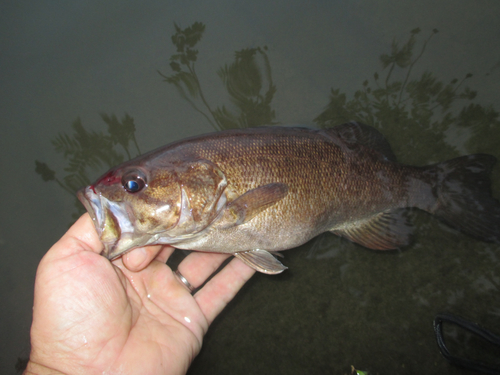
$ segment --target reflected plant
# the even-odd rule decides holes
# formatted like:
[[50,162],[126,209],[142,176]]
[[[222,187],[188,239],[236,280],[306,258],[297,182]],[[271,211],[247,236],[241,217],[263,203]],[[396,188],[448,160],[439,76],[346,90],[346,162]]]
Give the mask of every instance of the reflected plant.
[[271,66],[266,52],[268,47],[247,48],[235,52],[235,58],[234,62],[219,69],[218,74],[226,88],[236,112],[236,114],[224,105],[212,109],[203,92],[195,67],[199,52],[194,48],[201,39],[205,29],[205,25],[197,21],[194,24],[184,29],[174,24],[176,32],[172,37],[172,43],[177,47],[177,53],[170,57],[170,67],[174,73],[168,76],[159,72],[165,81],[175,86],[181,96],[217,130],[274,124],[275,112],[271,107],[271,103],[276,92],[276,86],[272,82]]
[[[400,47],[396,41],[392,42],[391,52],[380,56],[382,67],[386,72],[384,77],[375,72],[372,80],[365,80],[361,88],[355,92],[353,98],[349,100],[346,94],[337,89],[332,89],[327,107],[314,121],[321,127],[329,127],[353,120],[366,123],[382,131],[388,138],[396,154],[406,163],[428,163],[460,155],[457,147],[447,142],[447,136],[462,129],[470,129],[473,133],[465,145],[469,152],[473,152],[480,139],[484,143],[484,131],[499,130],[498,113],[491,108],[471,103],[458,110],[459,101],[472,101],[477,93],[464,86],[464,82],[473,76],[468,74],[460,80],[454,79],[447,83],[441,81],[431,73],[426,71],[416,78],[412,77],[413,70],[425,51],[428,43],[439,30],[434,29],[430,36],[423,42],[419,52],[415,54],[417,39],[420,29],[416,28],[410,32],[410,36],[406,43]],[[424,155],[423,159],[413,160],[418,155]]]
[[[459,101],[472,101],[477,93],[464,86],[464,82],[473,76],[469,73],[462,80],[454,79],[447,83],[440,81],[431,72],[424,72],[417,78],[413,78],[413,70],[424,53],[429,42],[438,31],[434,30],[428,38],[424,40],[419,51],[415,53],[419,28],[412,30],[406,43],[400,47],[394,40],[390,53],[382,54],[380,58],[385,77],[375,73],[372,80],[366,80],[350,100],[338,89],[332,89],[327,107],[314,121],[321,127],[330,127],[353,120],[363,122],[378,128],[386,135],[401,161],[411,164],[423,164],[458,156],[459,150],[447,141],[446,136],[461,129],[468,132],[468,137],[463,146],[471,152],[475,152],[476,145],[481,144],[482,151],[496,154],[496,140],[500,135],[499,113],[492,108],[472,103],[459,108]],[[195,48],[203,36],[205,24],[196,22],[184,29],[175,24],[175,33],[171,39],[177,51],[169,58],[172,75],[160,74],[167,83],[174,85],[181,96],[217,130],[274,124],[276,116],[271,104],[277,90],[272,78],[272,71],[266,47],[247,48],[235,52],[234,61],[221,67],[217,72],[228,93],[231,105],[212,108],[204,95],[196,70],[198,52]],[[52,142],[55,150],[67,160],[66,175],[60,179],[46,163],[35,160],[35,171],[46,181],[54,181],[73,196],[78,189],[90,183],[89,172],[93,170],[105,170],[141,153],[135,137],[135,126],[133,118],[127,114],[120,120],[114,115],[101,114],[101,118],[107,125],[107,132],[86,130],[78,118],[73,124],[73,135],[61,133]],[[75,198],[76,213],[72,216],[76,218],[85,210]]]
[[[268,48],[250,48],[235,52],[234,62],[221,68],[218,72],[237,111],[233,112],[223,105],[212,110],[203,93],[195,68],[198,52],[194,47],[200,41],[206,27],[198,21],[184,30],[174,24],[176,32],[171,38],[178,52],[170,57],[170,66],[174,73],[168,77],[160,72],[165,81],[175,86],[181,97],[188,101],[194,109],[203,115],[216,130],[272,124],[276,114],[270,107],[276,88],[272,81],[271,68],[266,52]],[[70,135],[61,132],[52,142],[55,150],[67,160],[67,165],[64,169],[66,175],[60,179],[46,163],[35,160],[35,171],[45,181],[54,181],[63,189],[74,196],[76,191],[83,186],[90,184],[89,171],[101,171],[112,167],[141,153],[135,137],[135,126],[133,118],[127,114],[120,120],[114,115],[101,114],[101,118],[107,125],[107,132],[86,130],[78,117],[72,125],[74,133]],[[72,216],[76,220],[85,210],[75,196],[75,211]],[[197,101],[201,101],[203,110],[198,107]],[[132,155],[131,148],[135,147],[135,155]],[[262,93],[265,85],[267,90]]]
[[[132,143],[135,147],[135,156],[141,153],[135,137],[135,128],[134,119],[127,114],[120,120],[114,115],[101,114],[101,118],[108,125],[107,133],[88,130],[84,128],[79,117],[71,124],[74,132],[71,136],[62,132],[52,141],[55,151],[63,155],[67,162],[67,166],[63,169],[67,174],[61,179],[56,176],[56,172],[45,163],[35,160],[35,171],[45,181],[54,181],[62,188],[73,196],[77,190],[83,186],[90,184],[89,171],[94,170],[102,171],[104,169],[110,168],[132,157],[130,148]],[[72,216],[75,220],[85,211],[83,207],[75,197],[75,206],[77,210]]]

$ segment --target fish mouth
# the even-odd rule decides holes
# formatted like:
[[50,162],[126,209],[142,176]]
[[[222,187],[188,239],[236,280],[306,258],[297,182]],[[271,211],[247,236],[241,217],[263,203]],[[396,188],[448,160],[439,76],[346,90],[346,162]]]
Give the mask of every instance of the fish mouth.
[[[81,189],[77,193],[77,197],[83,205],[89,214],[92,220],[99,235],[100,235],[100,222],[102,222],[101,213],[102,211],[100,201],[93,196],[97,196],[97,194],[91,195],[90,193],[93,193],[89,186]],[[89,196],[87,198],[87,191],[89,191]]]
[[131,218],[124,205],[109,200],[105,197],[98,193],[90,186],[88,186],[78,191],[77,196],[88,212],[93,222],[100,240],[103,244],[104,248],[101,254],[110,260],[116,259],[133,248],[144,245],[148,242],[145,236],[139,235],[135,229]]

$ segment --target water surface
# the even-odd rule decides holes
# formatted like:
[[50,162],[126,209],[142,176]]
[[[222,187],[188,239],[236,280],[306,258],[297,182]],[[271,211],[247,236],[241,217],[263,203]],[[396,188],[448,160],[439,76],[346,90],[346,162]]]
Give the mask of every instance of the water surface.
[[[419,166],[470,153],[488,153],[498,157],[500,80],[500,6],[498,2],[439,1],[400,2],[396,1],[268,2],[123,2],[18,2],[0,6],[1,115],[0,164],[4,180],[0,186],[3,208],[0,230],[2,296],[0,372],[15,373],[16,360],[28,357],[34,279],[37,265],[44,253],[64,232],[78,213],[73,196],[53,180],[45,183],[35,171],[35,160],[46,164],[69,190],[79,181],[65,181],[67,161],[51,142],[63,133],[73,137],[75,122],[88,132],[107,134],[106,120],[133,118],[136,142],[142,152],[181,138],[222,128],[267,122],[327,127],[347,119],[365,120],[386,134],[399,160]],[[189,374],[323,373],[348,374],[351,366],[376,374],[423,373],[458,374],[467,372],[450,366],[438,352],[431,325],[435,314],[445,311],[464,316],[499,333],[500,246],[477,241],[449,228],[428,215],[414,211],[415,242],[400,252],[376,253],[327,233],[284,255],[289,270],[280,276],[255,275],[212,326]],[[170,64],[177,51],[170,37],[176,33],[175,24],[183,31],[198,21],[204,25],[202,37],[197,43],[196,76],[205,101],[188,93],[184,96],[157,71],[170,78],[178,72]],[[449,330],[449,341],[457,351],[465,346],[478,356],[483,350],[481,344],[458,331]],[[226,67],[225,82],[232,81],[247,100],[236,101],[217,72]],[[500,197],[500,166],[493,172],[493,195]],[[93,180],[108,167],[104,165],[86,172]],[[119,156],[128,157],[119,144],[113,146]],[[136,154],[136,145],[129,143],[129,153]]]

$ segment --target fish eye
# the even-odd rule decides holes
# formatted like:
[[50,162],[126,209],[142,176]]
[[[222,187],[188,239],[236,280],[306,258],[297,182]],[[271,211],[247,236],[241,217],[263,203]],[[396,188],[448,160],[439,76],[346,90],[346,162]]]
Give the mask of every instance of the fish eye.
[[124,175],[122,178],[122,184],[125,190],[130,193],[136,193],[142,190],[146,185],[145,179],[141,176],[136,173],[131,173]]

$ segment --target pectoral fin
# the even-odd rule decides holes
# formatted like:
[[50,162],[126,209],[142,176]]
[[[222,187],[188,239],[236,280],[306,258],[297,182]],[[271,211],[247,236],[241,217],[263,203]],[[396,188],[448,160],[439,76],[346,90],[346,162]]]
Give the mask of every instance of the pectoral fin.
[[410,240],[411,230],[411,226],[406,216],[407,211],[403,210],[384,212],[374,216],[366,220],[362,220],[352,223],[341,228],[333,228],[331,232],[371,249],[378,250],[388,250],[397,248],[408,244]]
[[284,198],[288,192],[288,185],[281,183],[273,183],[250,190],[242,195],[229,204],[220,222],[221,228],[228,228],[232,226],[239,225],[247,222],[266,209]]
[[256,249],[256,250],[247,251],[235,253],[233,255],[243,261],[245,264],[259,272],[273,275],[278,274],[284,271],[287,267],[280,262],[269,252],[265,250]]

